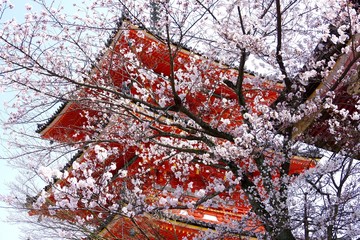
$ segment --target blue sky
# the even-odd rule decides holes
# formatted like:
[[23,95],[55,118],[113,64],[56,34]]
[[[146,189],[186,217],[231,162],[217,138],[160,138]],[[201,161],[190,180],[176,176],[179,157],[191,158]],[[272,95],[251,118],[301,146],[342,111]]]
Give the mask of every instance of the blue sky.
[[[1,159],[2,158],[8,156],[9,146],[7,143],[9,136],[4,132],[2,123],[8,118],[8,110],[4,106],[6,102],[11,101],[15,94],[14,92],[0,92],[0,125],[1,123],[0,132],[0,195],[10,195],[10,189],[9,184],[16,179],[17,174],[18,176],[18,171],[14,169],[8,164],[7,160]],[[20,228],[22,224],[15,224],[8,221],[15,215],[20,213],[10,208],[4,203],[0,202],[0,239],[15,240],[24,239],[20,237],[22,234]],[[16,18],[18,21],[22,21],[24,13],[25,12],[24,7],[27,1],[21,0],[12,1],[15,7],[11,12],[6,12],[1,20],[8,19],[12,17]]]
[[[9,165],[6,160],[2,159],[10,149],[7,142],[10,136],[6,135],[3,129],[3,121],[7,119],[8,115],[7,111],[9,110],[4,107],[5,102],[10,101],[14,97],[15,93],[13,92],[7,92],[5,93],[0,91],[0,158],[0,195],[6,195],[10,194],[9,187],[9,183],[15,181],[18,172]],[[23,233],[21,233],[20,227],[24,225],[20,223],[16,224],[8,222],[8,218],[22,213],[13,210],[8,206],[0,201],[0,240],[15,240],[26,239]],[[25,4],[32,2],[25,0],[14,0],[10,2],[14,5],[14,9],[8,12],[7,11],[1,20],[2,23],[6,19],[14,17],[19,22],[21,22],[25,13]],[[72,2],[76,2],[76,0],[65,0],[64,2],[68,7],[67,9],[71,11]],[[56,3],[61,3],[61,0],[57,1],[55,0]]]
[[[12,224],[7,222],[7,218],[12,214],[19,214],[10,210],[6,204],[0,202],[0,239],[12,240],[16,240],[20,239],[20,233],[18,224]],[[10,194],[8,185],[11,181],[15,179],[16,175],[18,174],[16,170],[12,169],[8,164],[6,160],[0,158],[0,195],[8,195]],[[0,98],[0,116],[1,122],[6,119],[8,115],[4,107],[4,103],[9,100],[13,97],[13,93],[1,93]],[[4,133],[2,126],[0,129],[0,157],[6,156],[8,151],[7,139],[10,137]]]
[[[14,92],[0,92],[0,125],[1,123],[0,132],[0,195],[10,195],[9,183],[15,179],[18,174],[16,170],[10,167],[7,161],[2,158],[8,155],[9,145],[8,147],[7,141],[9,137],[3,130],[2,122],[8,118],[8,110],[4,106],[6,102],[11,100],[14,96]],[[0,239],[13,240],[17,240],[22,239],[21,237],[20,224],[15,224],[7,221],[15,214],[20,214],[16,211],[15,211],[5,204],[0,201]],[[24,8],[26,1],[16,0],[11,2],[16,6],[11,12],[6,12],[2,19],[7,19],[11,17],[15,17],[19,22],[23,18],[24,12]]]

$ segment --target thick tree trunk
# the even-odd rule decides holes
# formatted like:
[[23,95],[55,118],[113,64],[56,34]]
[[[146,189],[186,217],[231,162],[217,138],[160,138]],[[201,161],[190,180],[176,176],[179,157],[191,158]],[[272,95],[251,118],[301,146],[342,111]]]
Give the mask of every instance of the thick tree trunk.
[[293,235],[290,229],[285,229],[281,231],[274,239],[275,240],[296,240],[296,239]]

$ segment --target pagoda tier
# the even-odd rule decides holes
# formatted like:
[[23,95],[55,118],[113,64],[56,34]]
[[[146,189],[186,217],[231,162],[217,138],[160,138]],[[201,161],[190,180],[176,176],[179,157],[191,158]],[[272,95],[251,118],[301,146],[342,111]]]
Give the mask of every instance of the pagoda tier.
[[[104,92],[115,92],[113,98],[130,94],[130,99],[140,98],[145,89],[153,94],[144,100],[154,106],[171,111],[174,104],[173,100],[162,105],[159,100],[164,94],[170,99],[174,98],[170,85],[170,69],[173,67],[179,78],[189,78],[193,76],[182,76],[180,72],[187,72],[187,67],[195,65],[200,66],[197,70],[199,79],[203,80],[201,88],[193,90],[188,88],[180,89],[177,94],[183,97],[183,102],[193,114],[201,115],[203,120],[208,123],[214,119],[229,119],[233,126],[237,126],[242,123],[240,107],[236,104],[231,108],[226,109],[222,108],[221,101],[237,101],[237,96],[233,89],[225,82],[235,82],[237,77],[237,70],[208,60],[181,48],[175,47],[176,56],[173,60],[175,66],[171,66],[167,47],[164,43],[145,31],[125,22],[125,28],[118,32],[114,38],[115,41],[99,62],[99,68],[93,70],[92,79],[88,80],[88,88],[82,89],[78,95],[85,97],[94,96],[100,99],[104,99],[108,97]],[[43,138],[64,142],[81,141],[87,136],[91,136],[93,132],[89,131],[89,126],[97,125],[101,118],[102,108],[80,98],[80,100],[67,103],[60,113],[46,126],[42,126],[40,133]],[[257,111],[254,105],[254,98],[261,98],[261,104],[270,106],[276,100],[283,88],[281,84],[258,79],[249,74],[245,74],[244,83],[245,100],[253,113]],[[157,77],[150,79],[145,78],[143,71],[151,69]],[[131,65],[126,63],[135,58],[139,63],[136,69]],[[209,102],[209,109],[205,110],[201,108],[202,102]],[[160,88],[165,89],[165,93],[156,93]],[[141,87],[134,88],[134,82]],[[147,49],[151,48],[151,54],[147,53]],[[104,91],[101,87],[105,86]]]
[[[191,239],[206,231],[211,231],[215,233],[216,224],[212,224],[205,221],[195,220],[197,221],[188,221],[179,218],[164,220],[145,214],[145,216],[136,217],[133,222],[127,218],[114,218],[105,230],[103,230],[98,234],[105,239],[111,240],[122,239],[140,239],[144,237],[143,233],[150,239],[182,239],[184,238]],[[221,239],[226,240],[240,240],[239,235],[232,233],[221,236]],[[216,215],[221,216],[224,214],[218,213],[215,215],[210,215],[204,214],[205,217],[210,218],[216,218]],[[243,239],[254,240],[257,238],[248,236]]]
[[[223,186],[232,189],[231,193],[225,191],[217,196],[211,205],[207,206],[197,205],[201,199],[198,193],[216,181],[229,177],[226,166],[212,166],[193,161],[189,162],[188,169],[188,174],[186,178],[179,178],[173,170],[177,163],[160,162],[155,159],[145,159],[137,155],[141,150],[136,147],[127,147],[117,144],[106,145],[102,143],[101,147],[112,149],[117,148],[118,152],[108,156],[103,162],[97,161],[96,150],[92,147],[87,149],[66,172],[66,177],[56,181],[48,191],[46,203],[38,210],[31,210],[30,215],[43,215],[50,216],[71,222],[75,222],[78,218],[87,219],[86,223],[97,227],[103,226],[105,222],[110,222],[104,227],[99,227],[99,234],[107,239],[131,239],[132,236],[144,234],[152,240],[158,235],[172,239],[187,237],[191,239],[196,235],[208,230],[214,231],[216,227],[226,224],[230,225],[235,222],[241,222],[250,209],[249,205],[238,184]],[[135,178],[142,183],[139,192],[147,197],[143,200],[148,204],[153,206],[152,210],[147,213],[142,213],[132,219],[127,216],[122,208],[128,203],[123,199],[126,192],[132,193],[138,186],[131,181]],[[293,157],[290,166],[290,174],[298,174],[306,169],[314,167],[315,163],[300,157]],[[263,227],[257,222],[252,222],[247,219],[245,223],[249,232],[261,231]],[[168,201],[178,198],[176,206],[172,207],[166,207],[161,203],[161,199]],[[278,154],[270,152],[265,155],[276,162]],[[180,197],[176,196],[176,192],[180,186],[186,191]],[[77,184],[76,193],[71,191],[73,184]],[[251,175],[256,178],[260,173],[255,171]],[[235,239],[234,235],[230,235],[226,239]],[[272,173],[273,178],[277,179],[277,173]],[[150,169],[146,173],[138,169]],[[97,169],[89,174],[87,168],[92,170]],[[247,168],[246,163],[243,167],[245,172]],[[102,201],[110,196],[111,200]],[[110,176],[106,181],[103,176]],[[76,206],[70,203],[76,201]],[[114,163],[115,167],[109,168]],[[248,164],[253,160],[249,159]],[[147,147],[151,148],[150,143]],[[115,215],[119,213],[124,215]]]
[[[332,101],[329,105],[333,104],[337,109],[333,107],[319,109],[311,115],[307,116],[297,123],[296,128],[293,134],[294,138],[298,137],[307,143],[336,152],[347,146],[350,151],[352,157],[360,159],[360,150],[358,144],[360,138],[359,117],[348,117],[359,111],[356,106],[360,104],[360,69],[359,65],[360,53],[358,52],[350,51],[339,56],[331,71],[318,85],[306,101],[311,101],[319,97],[323,102],[327,101],[325,97],[330,97],[329,92],[331,90]],[[356,34],[349,42],[347,47],[354,49],[360,46],[360,34]],[[341,125],[334,125],[333,120],[342,121]]]

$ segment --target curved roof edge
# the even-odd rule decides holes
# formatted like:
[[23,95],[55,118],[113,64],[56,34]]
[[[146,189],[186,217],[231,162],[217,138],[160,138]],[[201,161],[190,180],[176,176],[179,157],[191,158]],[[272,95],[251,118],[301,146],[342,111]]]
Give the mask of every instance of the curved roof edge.
[[48,127],[57,117],[65,108],[69,102],[68,101],[64,101],[53,114],[46,122],[37,125],[37,129],[35,131],[36,133],[40,133]]

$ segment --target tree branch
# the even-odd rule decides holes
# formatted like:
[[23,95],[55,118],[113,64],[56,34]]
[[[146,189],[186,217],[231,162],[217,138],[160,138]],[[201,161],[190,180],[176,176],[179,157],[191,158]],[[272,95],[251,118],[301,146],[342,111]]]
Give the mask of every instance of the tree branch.
[[276,26],[277,36],[276,57],[276,60],[279,66],[281,72],[284,78],[285,85],[286,89],[286,93],[289,93],[291,90],[291,82],[289,78],[283,61],[282,52],[282,22],[281,5],[280,0],[276,0],[276,18],[277,22]]

